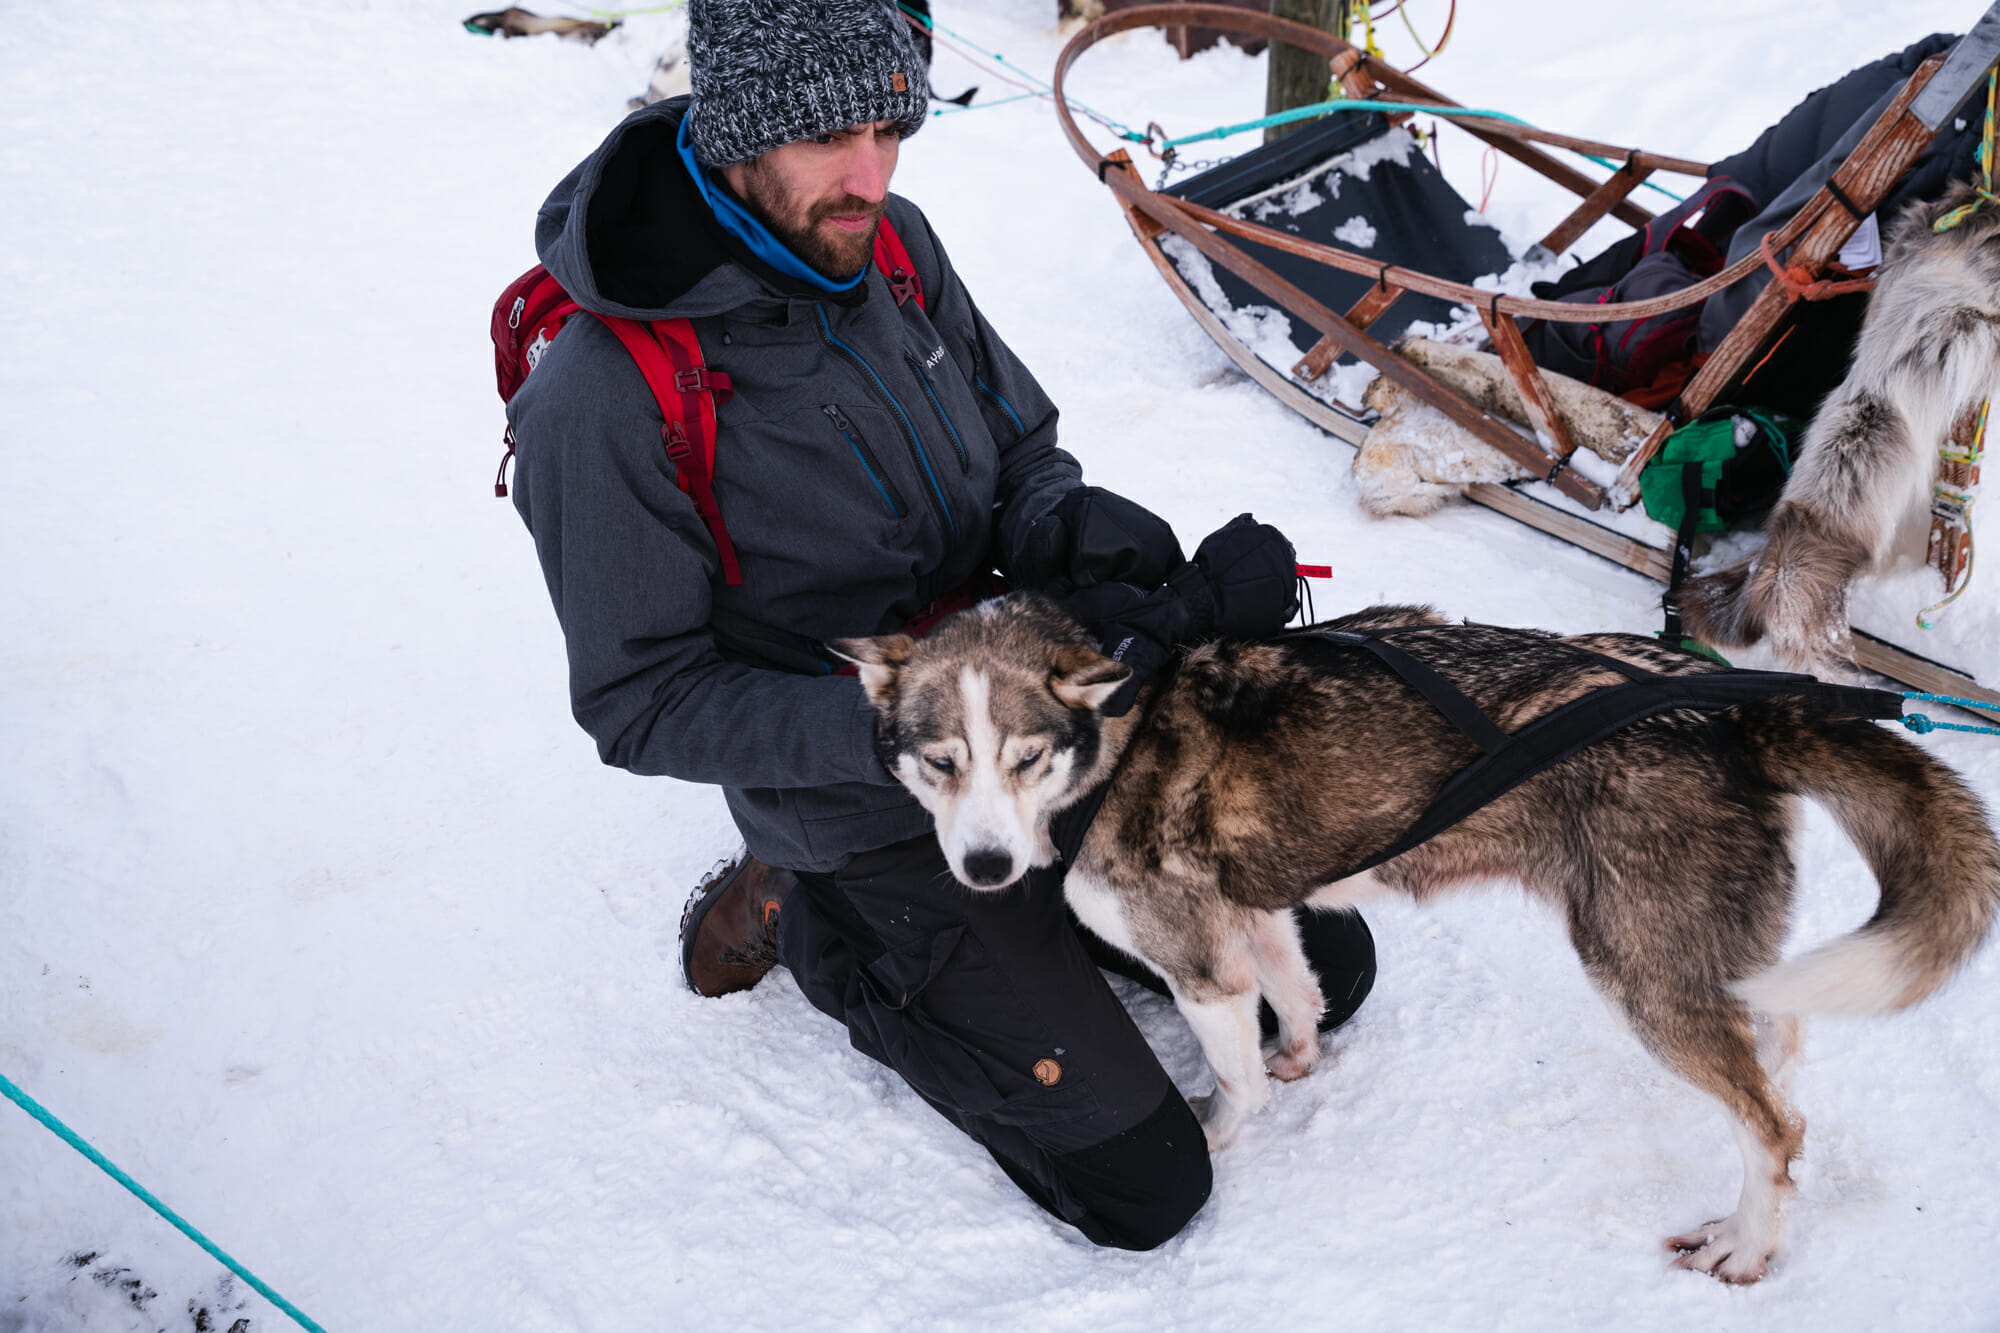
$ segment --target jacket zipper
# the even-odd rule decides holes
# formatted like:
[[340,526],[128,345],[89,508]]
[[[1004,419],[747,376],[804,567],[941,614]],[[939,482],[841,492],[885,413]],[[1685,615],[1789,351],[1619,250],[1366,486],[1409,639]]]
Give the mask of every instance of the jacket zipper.
[[974,373],[973,377],[977,387],[989,396],[1007,415],[1014,425],[1020,436],[1025,437],[1027,429],[1013,406],[985,380],[981,372],[982,359],[979,353],[977,342],[973,341],[971,345],[971,356]]
[[906,349],[905,358],[925,393],[940,423],[953,443],[960,459],[962,473],[969,473],[969,455],[955,427],[950,421],[920,360],[914,353]]
[[823,306],[816,306],[823,337],[829,347],[843,355],[862,371],[866,378],[891,408],[903,427],[907,441],[922,473],[930,484],[930,495],[933,506],[951,536],[956,537],[956,526],[938,479],[908,414],[880,377],[860,354],[837,338],[833,333]]
[[822,410],[837,430],[845,437],[895,517],[902,518],[907,512],[906,503],[881,466],[859,431],[841,408],[831,403],[822,406]]

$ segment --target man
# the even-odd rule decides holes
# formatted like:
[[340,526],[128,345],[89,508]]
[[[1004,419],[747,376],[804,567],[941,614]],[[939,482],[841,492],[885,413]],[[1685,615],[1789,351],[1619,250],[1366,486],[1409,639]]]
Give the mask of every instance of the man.
[[[684,963],[691,986],[707,996],[748,987],[782,959],[811,1003],[847,1025],[854,1047],[895,1069],[926,1101],[972,1136],[1031,1198],[1097,1243],[1145,1250],[1174,1235],[1206,1200],[1210,1178],[1202,1131],[1092,960],[1161,986],[1138,963],[1081,936],[1062,906],[1058,866],[998,894],[973,894],[951,881],[928,817],[876,759],[873,710],[821,644],[836,637],[894,631],[940,605],[976,594],[989,572],[1064,596],[1142,676],[1188,636],[1275,633],[1293,612],[1293,551],[1278,532],[1243,516],[1185,559],[1169,527],[1141,507],[1081,483],[1078,463],[1055,445],[1056,408],[975,307],[919,209],[887,191],[903,142],[926,118],[927,75],[906,23],[886,0],[692,0],[688,8],[692,95],[638,110],[554,190],[537,220],[543,263],[587,311],[646,320],[689,318],[709,363],[734,389],[718,410],[712,489],[741,573],[734,583],[662,447],[662,414],[631,356],[598,319],[572,318],[508,408],[519,451],[515,503],[533,533],[569,652],[573,710],[608,764],[722,786],[748,854],[697,892],[683,921]],[[1308,921],[1304,938],[1328,992],[1329,1025],[1352,1013],[1373,981],[1373,946],[1357,917]],[[907,248],[922,298],[869,262],[884,217]]]

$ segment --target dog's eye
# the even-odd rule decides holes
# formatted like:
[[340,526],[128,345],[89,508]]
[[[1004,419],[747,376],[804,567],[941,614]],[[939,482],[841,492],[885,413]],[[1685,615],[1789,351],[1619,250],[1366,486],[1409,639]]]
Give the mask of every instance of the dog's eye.
[[1042,750],[1033,750],[1024,753],[1019,759],[1016,766],[1017,771],[1024,772],[1033,767],[1042,758]]
[[948,756],[927,756],[925,762],[942,774],[949,775],[955,772],[955,762]]

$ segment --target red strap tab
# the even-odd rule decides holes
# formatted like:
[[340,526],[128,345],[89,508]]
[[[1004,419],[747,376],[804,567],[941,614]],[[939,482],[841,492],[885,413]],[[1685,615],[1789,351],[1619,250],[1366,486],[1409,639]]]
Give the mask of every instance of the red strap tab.
[[1333,576],[1331,566],[1298,564],[1295,569],[1298,576],[1304,578],[1329,579]]
[[899,235],[885,214],[878,225],[874,246],[874,261],[883,273],[899,308],[914,297],[920,310],[927,310],[921,281]]

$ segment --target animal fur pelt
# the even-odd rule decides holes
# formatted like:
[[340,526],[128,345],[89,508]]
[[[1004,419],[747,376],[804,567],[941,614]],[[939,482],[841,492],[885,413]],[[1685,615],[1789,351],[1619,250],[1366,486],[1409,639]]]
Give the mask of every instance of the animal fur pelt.
[[477,13],[464,20],[464,26],[470,30],[512,38],[517,37],[550,34],[592,45],[619,25],[615,21],[609,23],[569,17],[544,17],[518,7],[511,7],[503,10]]
[[1791,669],[1838,677],[1854,671],[1847,598],[1853,577],[1888,560],[1899,528],[1928,510],[1940,445],[1959,416],[2000,387],[2000,208],[1981,206],[1949,231],[1933,230],[1937,218],[1978,198],[1970,185],[1958,184],[1942,198],[1912,205],[1894,222],[1848,374],[1818,411],[1803,438],[1801,454],[1764,528],[1767,540],[1761,550],[1730,568],[1688,580],[1680,600],[1686,625],[1695,638],[1720,646],[1746,646],[1767,637],[1777,661]]
[[[1374,516],[1428,514],[1475,483],[1501,483],[1533,475],[1385,376],[1370,383],[1363,404],[1381,414],[1357,453],[1353,467],[1363,509]],[[1544,372],[1543,378],[1573,440],[1614,464],[1623,462],[1660,421],[1659,415],[1565,376]],[[1525,426],[1529,420],[1514,386],[1497,355],[1414,337],[1398,344],[1396,350],[1406,359],[1465,396],[1482,411]]]
[[[1560,914],[1588,976],[1654,1055],[1731,1112],[1745,1175],[1736,1214],[1672,1238],[1682,1264],[1734,1282],[1756,1281],[1774,1250],[1804,1128],[1783,1093],[1785,1067],[1798,1049],[1798,1015],[1883,1013],[1909,1007],[1939,987],[1980,947],[2000,906],[2000,849],[1975,797],[1950,771],[1903,737],[1810,700],[1780,696],[1714,713],[1680,709],[1643,719],[1542,771],[1434,837],[1362,874],[1352,869],[1393,846],[1446,782],[1478,753],[1471,740],[1368,651],[1308,633],[1199,646],[1119,718],[1098,711],[1129,675],[1048,599],[1020,593],[947,618],[928,636],[840,640],[878,714],[878,749],[887,767],[932,812],[947,864],[968,891],[1001,891],[1056,856],[1049,819],[1101,788],[1103,801],[1064,879],[1067,901],[1089,929],[1163,975],[1215,1073],[1218,1091],[1200,1108],[1211,1147],[1223,1147],[1270,1094],[1257,1026],[1260,995],[1279,1020],[1270,1072],[1298,1079],[1318,1061],[1322,996],[1299,944],[1294,908],[1345,909],[1388,891],[1427,901],[1449,890],[1513,879]],[[1568,637],[1486,626],[1444,625],[1425,608],[1375,607],[1324,629],[1405,629],[1394,641],[1466,693],[1500,729],[1514,731],[1598,686],[1623,680],[1597,653],[1668,675],[1715,672],[1715,662],[1635,635]],[[1824,802],[1868,862],[1882,897],[1861,929],[1781,962],[1795,891],[1791,836],[1799,794]]]

